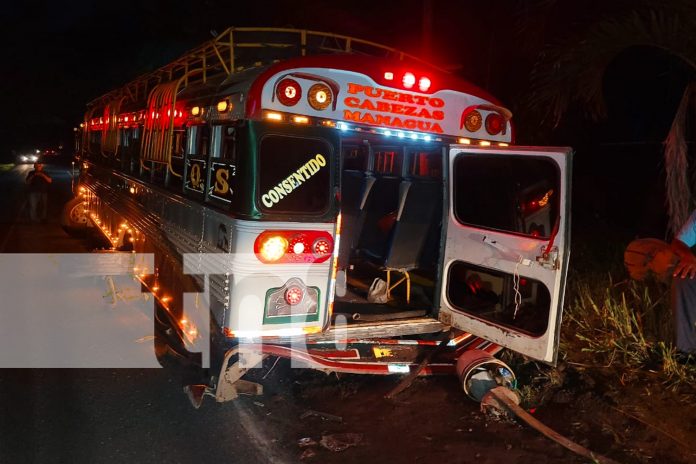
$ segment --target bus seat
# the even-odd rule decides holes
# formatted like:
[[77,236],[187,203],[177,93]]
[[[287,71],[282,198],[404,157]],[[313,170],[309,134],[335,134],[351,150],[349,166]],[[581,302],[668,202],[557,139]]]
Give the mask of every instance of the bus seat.
[[[410,304],[410,292],[411,286],[410,271],[419,267],[419,261],[434,221],[440,220],[436,213],[441,211],[442,188],[442,182],[417,180],[403,180],[399,186],[396,218],[389,237],[386,242],[384,254],[378,255],[370,250],[366,250],[366,255],[379,263],[386,272],[387,295],[391,298],[391,291],[402,283],[406,283],[406,303]],[[400,274],[400,278],[393,279],[393,273]]]
[[442,183],[431,181],[406,180],[401,183],[398,214],[391,235],[383,263],[385,268],[410,270],[418,267],[421,254],[432,227],[433,221],[438,220],[435,214],[438,210],[437,205],[441,204],[442,190]]
[[380,258],[384,256],[390,233],[390,230],[384,230],[383,224],[386,217],[397,212],[399,205],[399,195],[401,180],[399,177],[386,176],[376,178],[370,195],[364,208],[365,215],[363,231],[358,242],[358,247],[361,251],[374,258]]
[[372,175],[359,171],[347,170],[342,173],[341,198],[341,239],[339,245],[338,260],[340,269],[344,269],[348,267],[351,251],[357,242],[363,228],[365,220],[364,209],[368,201],[375,179]]

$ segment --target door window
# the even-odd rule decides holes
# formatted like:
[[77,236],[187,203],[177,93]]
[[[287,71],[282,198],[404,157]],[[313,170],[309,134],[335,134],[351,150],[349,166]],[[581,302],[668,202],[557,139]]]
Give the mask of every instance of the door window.
[[543,238],[549,238],[557,221],[559,213],[559,171],[552,161],[540,158],[507,156],[499,154],[492,155],[460,154],[454,161],[452,178],[454,183],[454,213],[458,221],[468,225]]

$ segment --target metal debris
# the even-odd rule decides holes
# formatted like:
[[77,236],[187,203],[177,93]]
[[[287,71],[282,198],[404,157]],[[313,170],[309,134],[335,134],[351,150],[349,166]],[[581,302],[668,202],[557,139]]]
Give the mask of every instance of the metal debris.
[[310,437],[305,437],[298,440],[298,446],[301,448],[305,448],[313,446],[317,446],[318,444],[315,440]]
[[340,416],[313,410],[308,410],[300,416],[300,419],[304,419],[308,417],[312,417],[314,416],[322,418],[324,420],[342,423],[342,417]]
[[339,433],[335,434],[322,436],[320,443],[321,446],[333,452],[341,452],[352,446],[356,446],[362,442],[363,437],[363,433]]

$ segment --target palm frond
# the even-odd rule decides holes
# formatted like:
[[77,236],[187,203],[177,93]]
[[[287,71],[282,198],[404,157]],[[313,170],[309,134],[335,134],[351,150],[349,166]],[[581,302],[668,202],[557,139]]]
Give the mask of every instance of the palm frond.
[[592,118],[601,118],[607,113],[602,93],[604,75],[611,62],[622,52],[632,47],[641,46],[657,48],[680,59],[696,72],[696,35],[691,33],[696,27],[696,10],[692,10],[691,14],[685,14],[683,8],[668,12],[654,10],[634,11],[620,18],[602,20],[593,24],[583,31],[548,46],[542,52],[532,72],[529,100],[531,106],[542,110],[555,126],[572,103],[578,102]]
[[690,107],[690,101],[696,94],[696,83],[691,83],[685,90],[665,143],[666,194],[669,221],[668,227],[672,235],[676,234],[679,229],[687,220],[690,210],[691,190],[688,177],[689,168],[688,157],[688,148],[686,142],[687,117]]

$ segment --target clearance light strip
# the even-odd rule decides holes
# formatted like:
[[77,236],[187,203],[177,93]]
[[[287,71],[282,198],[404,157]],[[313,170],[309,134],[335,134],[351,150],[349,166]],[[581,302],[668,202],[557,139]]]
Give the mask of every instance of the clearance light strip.
[[[442,138],[432,136],[431,134],[407,131],[384,129],[370,129],[359,127],[354,127],[342,121],[337,122],[330,120],[322,120],[320,124],[327,127],[334,127],[341,131],[351,131],[383,135],[386,137],[395,137],[399,139],[408,139],[416,141],[435,142],[443,142]],[[269,111],[264,112],[264,118],[271,121],[282,122],[286,120],[286,115],[283,113]],[[312,121],[308,117],[299,115],[287,115],[287,120],[291,121],[296,124],[308,124]],[[467,138],[458,138],[456,143],[463,144],[472,144],[472,140]],[[477,143],[481,146],[487,147],[492,145],[492,142],[485,140],[479,140]],[[501,147],[506,147],[510,145],[504,142],[500,142],[496,144]]]

